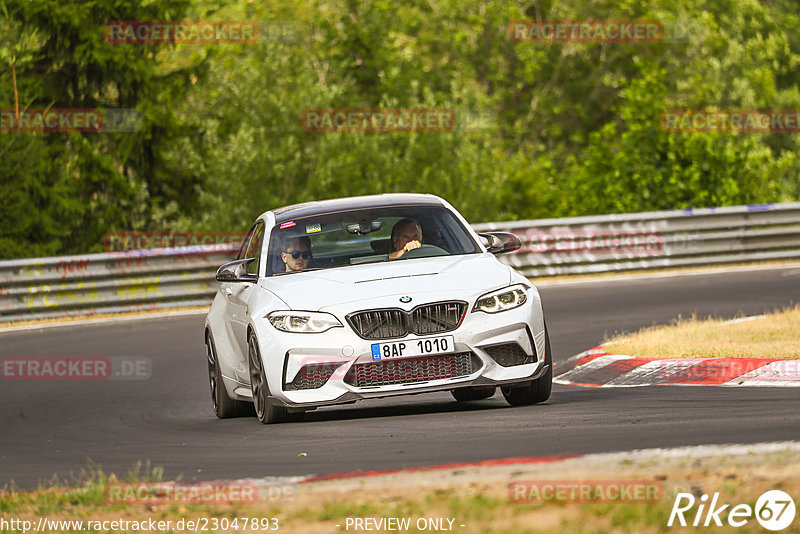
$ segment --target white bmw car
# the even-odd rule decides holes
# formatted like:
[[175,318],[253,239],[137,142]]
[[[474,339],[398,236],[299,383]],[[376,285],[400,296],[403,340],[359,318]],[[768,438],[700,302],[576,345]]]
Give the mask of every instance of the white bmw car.
[[268,211],[256,219],[235,260],[220,267],[215,278],[221,283],[205,322],[208,369],[214,410],[220,419],[254,412],[262,423],[279,422],[320,406],[350,403],[363,399],[449,390],[457,401],[467,401],[491,397],[499,386],[510,405],[528,405],[548,400],[553,379],[550,346],[538,290],[526,279],[493,255],[518,249],[521,241],[511,233],[476,234],[462,216],[441,197],[418,194],[386,194],[305,203]]

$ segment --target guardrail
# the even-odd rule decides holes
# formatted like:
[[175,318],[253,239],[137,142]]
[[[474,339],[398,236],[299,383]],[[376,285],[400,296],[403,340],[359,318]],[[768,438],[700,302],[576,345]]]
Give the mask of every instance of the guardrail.
[[[523,242],[522,250],[499,257],[527,276],[589,273],[800,258],[800,207],[799,203],[790,203],[508,222],[474,224],[476,231],[508,231],[516,233]],[[96,314],[208,305],[217,288],[213,275],[218,266],[232,259],[238,248],[235,244],[127,251],[75,256],[0,261],[0,322],[70,316],[90,316]]]
[[502,260],[529,277],[675,267],[694,266],[800,258],[800,202],[793,203],[769,204],[637,213],[478,224],[472,227],[477,231],[508,231],[517,234],[523,242],[523,247],[515,253],[501,256]]
[[73,256],[0,261],[0,322],[68,316],[80,316],[192,306],[203,306],[209,304],[216,290],[215,271],[221,264],[232,260],[239,246],[226,244],[161,249],[125,251]]

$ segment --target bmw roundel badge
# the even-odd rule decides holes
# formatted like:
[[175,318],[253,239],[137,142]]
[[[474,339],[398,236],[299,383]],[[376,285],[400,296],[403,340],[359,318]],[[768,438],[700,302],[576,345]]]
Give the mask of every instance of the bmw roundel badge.
[[401,303],[407,303],[412,301],[412,298],[408,296],[404,296],[399,299]]

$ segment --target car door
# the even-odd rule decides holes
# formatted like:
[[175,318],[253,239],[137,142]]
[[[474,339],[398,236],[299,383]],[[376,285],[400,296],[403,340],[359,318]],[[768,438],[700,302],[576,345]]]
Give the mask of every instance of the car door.
[[[248,352],[247,328],[249,320],[248,302],[252,293],[256,290],[257,282],[237,282],[230,284],[229,288],[225,289],[231,332],[237,350],[238,364],[236,368],[238,373],[243,373],[240,379],[245,380],[249,379],[247,362]],[[238,259],[255,258],[248,266],[248,274],[258,275],[261,258],[261,252],[265,231],[264,221],[259,220],[254,225],[249,234],[249,239],[247,246],[243,246]]]

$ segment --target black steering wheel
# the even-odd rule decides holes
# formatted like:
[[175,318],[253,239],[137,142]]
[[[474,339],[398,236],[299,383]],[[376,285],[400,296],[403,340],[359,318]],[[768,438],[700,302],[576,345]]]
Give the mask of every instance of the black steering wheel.
[[447,251],[437,246],[424,244],[421,247],[407,251],[403,255],[401,258],[407,258],[411,259],[415,258],[439,256],[448,255]]

